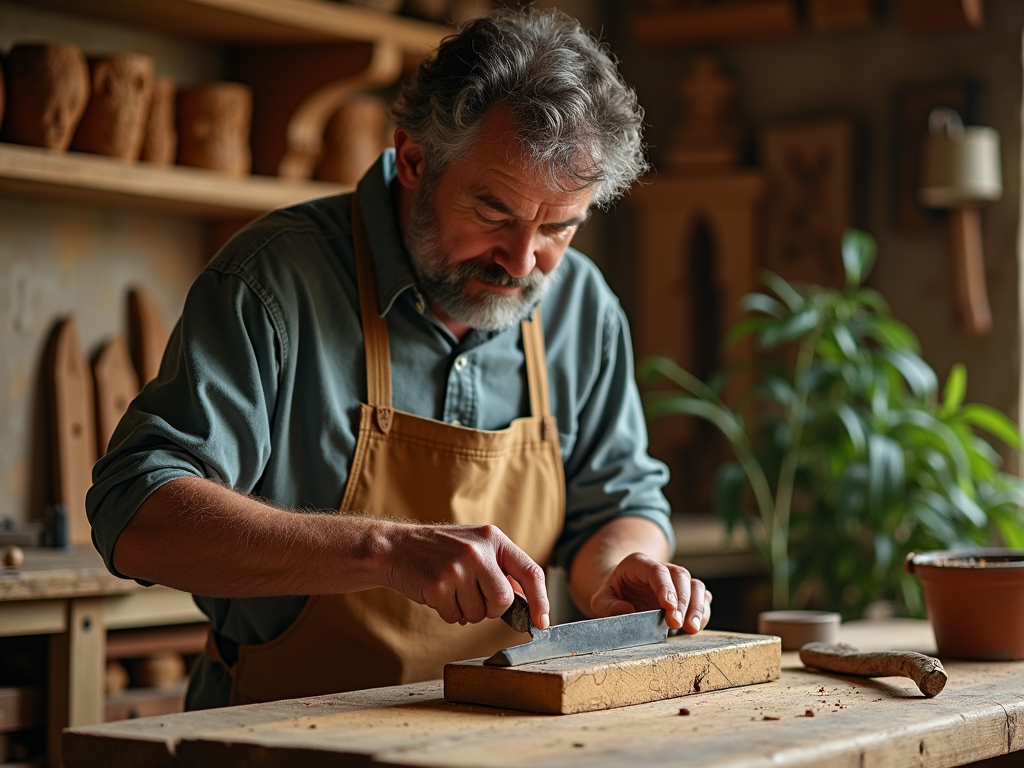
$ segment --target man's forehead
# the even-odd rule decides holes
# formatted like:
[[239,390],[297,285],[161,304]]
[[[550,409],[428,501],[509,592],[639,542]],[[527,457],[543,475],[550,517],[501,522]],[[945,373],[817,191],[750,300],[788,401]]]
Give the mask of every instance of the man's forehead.
[[585,193],[569,195],[555,191],[546,196],[535,196],[503,195],[500,190],[495,191],[480,185],[469,190],[470,196],[478,203],[498,213],[518,219],[532,219],[539,208],[543,209],[549,219],[564,215],[564,219],[558,222],[566,224],[581,224],[588,218],[590,209],[589,203],[590,195]]

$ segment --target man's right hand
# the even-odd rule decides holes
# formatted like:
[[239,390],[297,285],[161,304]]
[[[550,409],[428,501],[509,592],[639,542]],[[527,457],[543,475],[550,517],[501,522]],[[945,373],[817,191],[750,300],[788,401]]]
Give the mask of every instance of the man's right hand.
[[520,584],[530,605],[532,622],[541,629],[549,626],[549,604],[546,591],[544,570],[519,548],[497,526],[437,525],[414,525],[397,523],[391,533],[394,537],[389,559],[389,586],[416,602],[431,607],[448,623],[477,623],[486,618],[498,618],[514,601],[509,576]]

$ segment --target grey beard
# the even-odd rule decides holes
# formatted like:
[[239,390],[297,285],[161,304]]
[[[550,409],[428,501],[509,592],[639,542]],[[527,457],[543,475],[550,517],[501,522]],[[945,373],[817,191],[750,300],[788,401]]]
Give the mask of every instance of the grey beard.
[[[537,270],[522,278],[511,277],[500,265],[470,260],[453,265],[442,247],[435,214],[431,206],[432,189],[421,188],[412,203],[406,235],[406,245],[419,286],[426,299],[454,320],[477,329],[489,331],[504,330],[527,318],[536,304],[557,278],[558,268],[547,274]],[[465,285],[474,277],[495,285],[522,288],[517,296],[505,296],[486,291],[477,296],[470,295]]]

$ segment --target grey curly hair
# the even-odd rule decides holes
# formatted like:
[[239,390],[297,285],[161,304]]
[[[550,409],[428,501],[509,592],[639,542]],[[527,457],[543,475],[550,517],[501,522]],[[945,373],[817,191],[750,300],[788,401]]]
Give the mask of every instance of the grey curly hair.
[[608,49],[584,31],[576,21],[558,10],[503,10],[470,23],[458,34],[447,38],[404,87],[390,109],[395,126],[404,129],[425,152],[427,185],[434,183],[449,163],[467,157],[491,108],[501,102],[508,107],[529,171],[539,173],[551,187],[566,191],[594,187],[593,204],[603,208],[616,199],[647,169],[642,138],[643,112],[632,88],[624,82]]

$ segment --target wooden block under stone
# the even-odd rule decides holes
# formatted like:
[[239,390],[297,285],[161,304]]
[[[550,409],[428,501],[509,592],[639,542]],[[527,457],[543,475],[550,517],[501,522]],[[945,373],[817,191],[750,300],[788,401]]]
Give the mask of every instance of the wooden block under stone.
[[444,671],[444,695],[448,701],[492,706],[540,713],[570,714],[639,704],[696,693],[773,681],[780,677],[781,645],[778,637],[710,631],[705,631],[695,636],[681,635],[669,638],[666,643],[549,660],[515,667],[490,667],[478,659],[448,664]]

